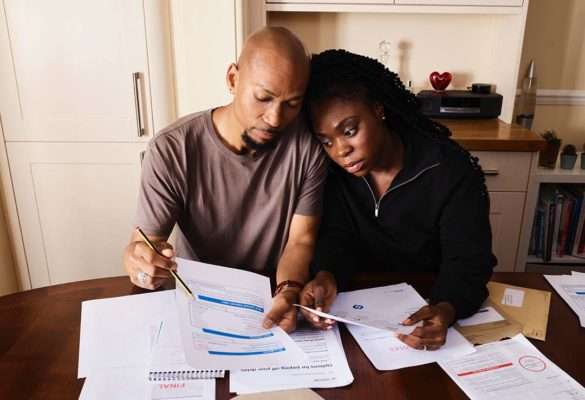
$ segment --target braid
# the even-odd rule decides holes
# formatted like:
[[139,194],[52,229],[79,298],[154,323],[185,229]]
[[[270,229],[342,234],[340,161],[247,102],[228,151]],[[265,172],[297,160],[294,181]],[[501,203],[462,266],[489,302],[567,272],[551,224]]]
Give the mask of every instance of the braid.
[[[483,191],[487,197],[484,175],[477,158],[473,156],[466,150],[450,138],[452,132],[445,126],[432,120],[421,113],[419,103],[415,95],[406,89],[397,74],[391,71],[375,59],[339,49],[337,50],[327,50],[312,57],[310,78],[306,96],[305,107],[330,98],[340,98],[351,99],[358,98],[370,103],[378,103],[383,105],[386,124],[390,130],[400,135],[418,134],[427,136],[434,141],[445,143],[463,153],[468,159],[472,167],[481,176]],[[305,114],[310,116],[309,111]]]

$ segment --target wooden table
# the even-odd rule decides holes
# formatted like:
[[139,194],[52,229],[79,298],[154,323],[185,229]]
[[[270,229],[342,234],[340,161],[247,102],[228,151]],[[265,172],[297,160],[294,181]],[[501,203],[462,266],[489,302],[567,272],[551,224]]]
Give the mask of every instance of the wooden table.
[[[73,399],[78,397],[84,381],[76,379],[78,354],[81,302],[86,300],[125,295],[144,292],[133,286],[126,277],[120,277],[79,282],[37,289],[0,298],[0,399]],[[348,360],[355,379],[349,387],[316,391],[326,399],[376,399],[381,398],[404,399],[466,399],[465,395],[436,364],[407,368],[396,371],[382,372],[376,371],[344,327],[342,337]],[[585,380],[585,329],[580,328],[577,317],[552,289],[540,274],[530,273],[495,273],[492,280],[533,288],[549,290],[553,293],[546,342],[532,341],[546,356],[583,385]],[[424,296],[428,294],[433,278],[432,274],[363,274],[352,282],[354,289],[408,281]],[[228,379],[217,380],[217,399],[228,399],[232,397],[228,392]]]

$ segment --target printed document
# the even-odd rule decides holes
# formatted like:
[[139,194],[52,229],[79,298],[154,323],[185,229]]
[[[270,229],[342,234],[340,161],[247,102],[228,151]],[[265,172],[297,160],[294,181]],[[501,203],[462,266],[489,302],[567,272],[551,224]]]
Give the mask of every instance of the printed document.
[[557,292],[559,295],[577,315],[579,319],[581,327],[585,327],[585,277],[581,275],[573,273],[572,275],[545,275],[546,279]]
[[480,400],[515,400],[520,399],[541,400],[585,400],[585,389],[577,382],[538,351],[522,334],[518,334],[514,338],[478,346],[476,352],[457,359],[438,362],[441,367],[470,398]]
[[269,278],[247,271],[177,258],[178,272],[194,294],[195,301],[184,295],[176,295],[180,331],[187,362],[193,369],[223,369],[230,370],[246,368],[259,368],[290,363],[302,363],[306,355],[291,338],[279,326],[268,329],[262,328],[262,322],[272,303]]
[[403,320],[426,304],[413,287],[407,284],[401,284],[340,293],[332,307],[332,313],[350,319],[361,321],[378,328],[371,328],[349,324],[347,328],[377,370],[393,370],[406,367],[414,366],[457,357],[474,352],[474,347],[458,332],[453,328],[449,328],[445,345],[438,350],[428,351],[413,349],[395,337],[394,332],[388,332],[388,329],[397,329]]
[[349,368],[342,345],[338,325],[330,330],[319,330],[304,326],[290,335],[293,339],[308,356],[308,360],[300,364],[288,363],[278,366],[262,368],[248,368],[230,372],[230,391],[238,394],[296,389],[301,388],[328,388],[345,386],[353,382],[353,376]]

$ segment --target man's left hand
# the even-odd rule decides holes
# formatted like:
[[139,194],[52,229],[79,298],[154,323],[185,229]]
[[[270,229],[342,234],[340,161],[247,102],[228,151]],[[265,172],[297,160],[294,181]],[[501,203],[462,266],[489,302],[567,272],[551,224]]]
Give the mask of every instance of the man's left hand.
[[275,325],[277,325],[287,332],[291,332],[295,330],[297,317],[297,310],[294,304],[299,302],[299,297],[300,289],[296,288],[287,288],[276,295],[273,299],[272,307],[265,317],[263,323],[264,328],[268,329]]
[[411,347],[421,350],[435,350],[440,348],[446,341],[447,331],[449,327],[455,320],[455,309],[450,303],[442,302],[435,305],[430,305],[424,306],[401,323],[407,326],[413,325],[423,320],[423,325],[415,328],[411,334],[407,335],[402,334],[398,335],[399,339]]

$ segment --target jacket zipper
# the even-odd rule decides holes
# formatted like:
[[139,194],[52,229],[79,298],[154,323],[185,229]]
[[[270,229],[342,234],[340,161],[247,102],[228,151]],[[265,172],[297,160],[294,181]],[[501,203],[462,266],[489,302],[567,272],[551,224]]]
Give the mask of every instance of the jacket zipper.
[[387,190],[381,195],[380,199],[376,200],[374,192],[366,178],[362,177],[367,186],[371,193],[374,200],[375,206],[374,215],[377,219],[379,215],[379,210],[382,199],[390,192],[415,180],[425,172],[440,165],[440,163],[436,163],[426,168],[425,168],[411,178],[393,187],[391,187]]

